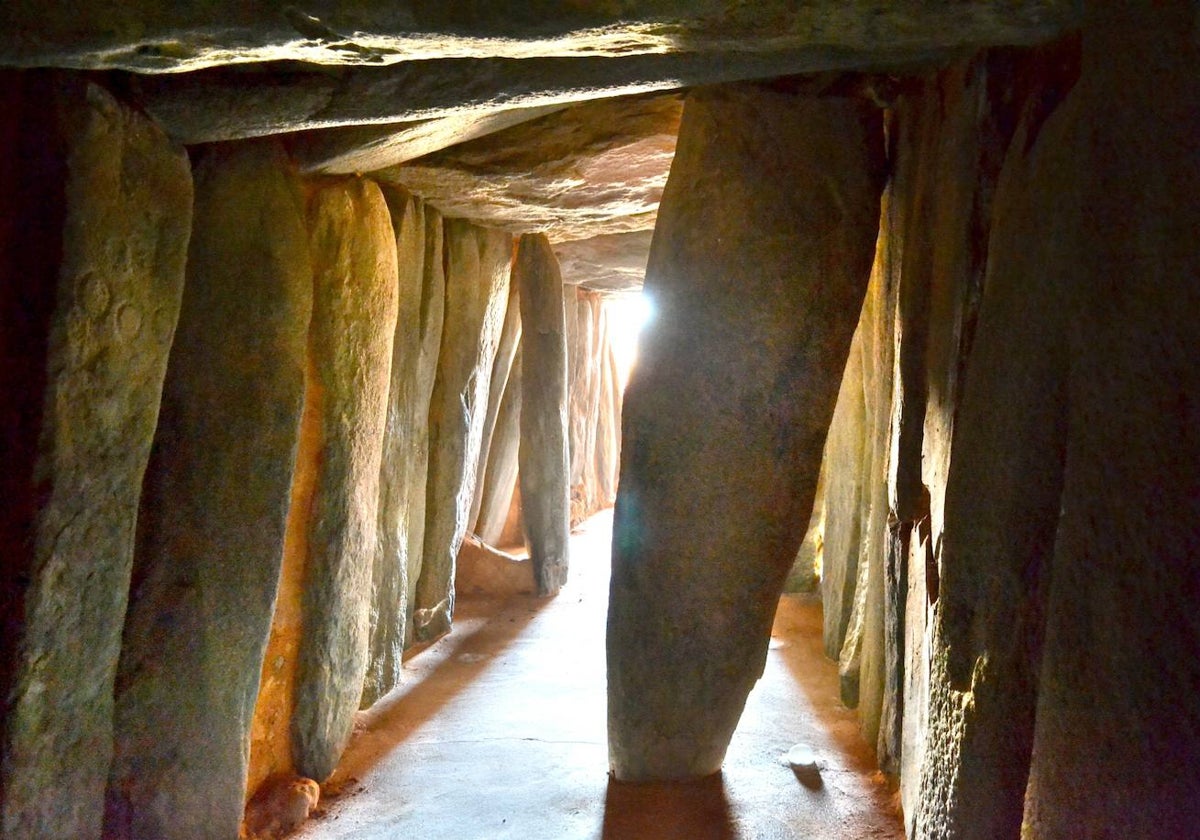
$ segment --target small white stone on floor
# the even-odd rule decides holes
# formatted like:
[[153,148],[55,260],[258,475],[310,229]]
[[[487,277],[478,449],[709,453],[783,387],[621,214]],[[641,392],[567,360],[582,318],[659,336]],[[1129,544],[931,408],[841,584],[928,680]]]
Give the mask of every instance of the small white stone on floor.
[[819,773],[822,768],[822,764],[817,755],[808,745],[800,743],[792,746],[783,757],[783,761],[795,771],[803,773]]

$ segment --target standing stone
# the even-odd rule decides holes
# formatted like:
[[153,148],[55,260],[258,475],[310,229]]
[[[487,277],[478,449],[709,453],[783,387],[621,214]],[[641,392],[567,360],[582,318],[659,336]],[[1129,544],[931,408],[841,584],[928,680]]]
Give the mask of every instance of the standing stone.
[[506,313],[490,378],[487,410],[485,417],[478,462],[476,490],[468,523],[468,530],[478,535],[478,522],[484,495],[487,489],[485,480],[499,413],[521,338],[522,327],[520,309],[517,298],[518,286],[510,281],[509,299],[506,305]]
[[596,463],[598,502],[601,508],[610,506],[615,499],[619,475],[620,405],[620,387],[617,360],[611,339],[604,344],[601,360],[601,388],[596,420]]
[[417,584],[414,618],[416,639],[424,641],[435,638],[449,631],[453,612],[455,560],[466,528],[473,496],[491,372],[504,319],[510,283],[511,237],[501,232],[479,228],[463,220],[451,219],[446,222],[447,267],[444,330],[430,412],[430,454],[425,541],[420,577]]
[[[372,572],[372,596],[370,618],[369,665],[360,703],[366,709],[399,683],[404,645],[409,585],[408,575],[413,530],[422,535],[428,450],[427,419],[441,325],[441,307],[444,297],[440,269],[440,252],[432,255],[439,264],[436,274],[426,262],[427,210],[423,202],[398,190],[384,187],[395,234],[398,271],[398,314],[394,339],[384,443],[381,459],[379,509],[375,557]],[[433,220],[440,229],[440,217]]]
[[523,352],[520,466],[519,473],[525,526],[538,594],[553,595],[567,582],[570,499],[567,429],[567,363],[562,281],[557,262],[547,238],[539,233],[522,236],[518,247],[514,274],[520,289],[521,316],[526,338]]
[[855,601],[862,527],[863,476],[861,466],[866,442],[861,327],[855,332],[841,380],[838,397],[824,446],[827,480],[823,505],[824,541],[821,583],[824,652],[829,659],[838,660],[845,642]]
[[678,149],[660,211],[645,285],[659,312],[654,331],[643,338],[640,360],[626,396],[621,487],[617,501],[608,632],[609,760],[618,779],[694,777],[717,772],[746,698],[762,669],[777,599],[810,515],[825,435],[872,266],[884,168],[881,115],[864,101],[838,98],[808,98],[752,84],[697,91],[686,104]]
[[3,738],[0,748],[0,836],[93,839],[100,835],[112,744],[112,697],[133,558],[137,504],[154,433],[168,354],[178,319],[192,207],[192,185],[187,157],[150,122],[124,107],[98,86],[65,74],[31,73],[0,75],[0,191],[5,205],[0,224],[0,449],[0,537],[3,664],[0,668]]
[[1200,223],[1200,47],[1195,38],[1195,5],[1186,2],[1086,4],[1081,78],[1067,103],[1076,105],[1077,141],[1067,148],[1078,188],[1070,216],[1077,226],[1073,241],[1066,340],[1070,356],[1062,493],[1049,590],[1025,830],[1030,838],[1196,837],[1200,821],[1200,705],[1196,700],[1200,677],[1200,434],[1200,318],[1200,256],[1194,237]]
[[409,403],[413,446],[412,474],[407,482],[407,504],[406,509],[408,560],[408,588],[405,618],[405,647],[410,646],[415,640],[414,619],[417,587],[423,564],[431,441],[430,421],[432,400],[442,343],[446,300],[445,225],[439,212],[431,206],[425,205],[425,268],[420,325],[421,347],[412,399]]
[[134,574],[116,689],[114,757],[107,798],[104,836],[126,840],[226,840],[237,835],[246,788],[250,725],[279,577],[303,395],[305,347],[311,310],[312,278],[301,191],[280,148],[272,142],[205,149],[196,172],[195,219],[178,333],[171,353],[159,423],[140,506]]
[[309,224],[314,281],[312,326],[309,345],[322,397],[323,419],[320,466],[312,502],[303,605],[303,630],[298,653],[295,715],[293,719],[293,754],[298,774],[321,782],[331,774],[349,737],[354,712],[358,709],[367,666],[372,564],[375,557],[380,471],[397,313],[397,246],[387,205],[378,187],[371,181],[356,179],[321,187],[310,201]]
[[519,459],[521,402],[522,398],[522,342],[518,344],[495,425],[491,451],[483,481],[483,495],[476,533],[484,543],[495,546],[500,545],[510,513],[517,484]]

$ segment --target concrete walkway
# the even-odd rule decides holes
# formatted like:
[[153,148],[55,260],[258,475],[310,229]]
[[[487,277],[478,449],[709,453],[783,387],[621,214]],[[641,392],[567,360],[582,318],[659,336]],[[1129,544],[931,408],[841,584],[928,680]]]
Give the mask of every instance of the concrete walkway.
[[[751,694],[721,775],[691,784],[629,785],[611,782],[607,776],[604,641],[611,511],[591,519],[572,539],[571,582],[556,599],[460,600],[453,633],[407,661],[405,685],[360,717],[351,746],[330,784],[321,814],[293,836],[305,840],[425,838],[456,840],[771,840],[789,838],[855,840],[903,838],[899,817],[859,735],[855,716],[838,704],[836,666],[821,656],[819,605],[788,596],[781,600],[765,674]],[[798,778],[780,757],[798,741],[813,747],[824,766],[819,778]]]

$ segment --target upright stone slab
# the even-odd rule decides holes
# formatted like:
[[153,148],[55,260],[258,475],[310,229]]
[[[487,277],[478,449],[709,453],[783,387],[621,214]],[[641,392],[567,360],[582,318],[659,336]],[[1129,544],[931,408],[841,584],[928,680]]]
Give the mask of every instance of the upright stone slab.
[[570,485],[567,434],[567,358],[562,280],[557,260],[545,235],[529,234],[520,238],[513,274],[520,289],[520,303],[525,342],[522,359],[522,391],[520,463],[519,473],[525,526],[538,594],[555,594],[566,581],[569,566],[568,543],[570,531]]
[[142,116],[122,106],[102,88],[65,73],[0,74],[0,217],[0,404],[0,534],[3,664],[0,668],[3,737],[0,747],[0,836],[99,838],[112,745],[112,697],[131,571],[138,500],[154,433],[167,359],[179,312],[192,205],[191,175],[185,154]]
[[485,417],[478,460],[476,490],[468,523],[468,530],[479,534],[478,523],[486,487],[485,479],[499,414],[521,338],[522,327],[517,284],[510,281],[509,299],[506,305],[506,313],[490,377],[487,411]]
[[[398,272],[398,313],[393,345],[387,415],[379,481],[380,490],[375,555],[372,571],[372,594],[370,618],[369,664],[360,703],[367,708],[399,683],[408,603],[410,555],[414,536],[422,534],[428,451],[428,411],[441,327],[441,307],[444,299],[439,253],[431,255],[438,263],[436,274],[426,262],[426,207],[420,200],[391,188],[384,188],[395,234]],[[433,224],[440,228],[440,217],[433,217]],[[419,543],[414,547],[419,557]]]
[[522,348],[518,344],[495,424],[491,450],[483,480],[482,500],[476,533],[483,542],[495,546],[500,544],[511,510],[518,478],[522,389]]
[[463,220],[451,219],[446,222],[447,269],[444,328],[436,381],[430,407],[430,457],[426,507],[427,519],[421,574],[417,585],[414,621],[417,640],[433,639],[449,631],[454,602],[453,582],[456,556],[465,532],[476,482],[476,470],[488,397],[490,375],[505,314],[510,281],[511,237],[501,232],[479,228]]
[[299,645],[295,711],[293,719],[293,757],[299,774],[322,782],[331,774],[349,737],[354,712],[358,709],[367,668],[372,566],[375,559],[380,475],[397,313],[397,246],[387,205],[378,187],[372,181],[353,179],[320,187],[310,201],[309,224],[314,281],[312,324],[309,345],[323,398],[322,450],[312,503],[303,603],[303,632]]
[[126,840],[226,840],[237,835],[245,795],[250,725],[278,582],[303,395],[303,371],[311,304],[312,279],[300,189],[279,146],[271,142],[205,149],[196,172],[195,215],[181,315],[164,388],[162,407],[140,508],[134,573],[116,689],[114,757],[107,798],[104,836]]
[[1200,680],[1200,472],[1200,368],[1196,367],[1200,336],[1200,254],[1193,239],[1200,223],[1200,90],[1195,83],[1200,66],[1193,3],[1087,4],[1080,82],[1067,102],[1076,104],[1081,140],[1069,149],[1078,172],[1076,258],[1066,330],[1070,357],[1062,495],[1050,583],[1025,830],[1031,838],[1195,837],[1200,826],[1200,706],[1195,699]]
[[856,330],[842,376],[837,400],[825,441],[823,458],[826,465],[826,484],[823,501],[824,545],[822,557],[821,594],[823,605],[823,638],[825,655],[835,661],[839,659],[849,627],[856,594],[862,525],[863,472],[861,467],[866,443],[862,346],[861,335]]
[[413,475],[408,483],[406,515],[408,554],[408,593],[405,617],[405,647],[409,646],[416,640],[414,621],[417,588],[423,564],[431,441],[430,417],[443,336],[446,304],[445,223],[439,212],[431,206],[425,205],[425,277],[422,296],[421,323],[421,348],[416,382],[420,385],[413,395],[411,421],[414,425],[413,446]]
[[748,693],[762,671],[776,603],[811,510],[826,432],[869,277],[874,253],[884,168],[881,117],[869,102],[839,98],[807,98],[763,86],[741,85],[697,91],[686,104],[678,149],[659,215],[645,286],[659,311],[654,330],[643,338],[639,363],[626,395],[621,484],[617,502],[608,632],[609,760],[618,779],[689,778],[717,772]]

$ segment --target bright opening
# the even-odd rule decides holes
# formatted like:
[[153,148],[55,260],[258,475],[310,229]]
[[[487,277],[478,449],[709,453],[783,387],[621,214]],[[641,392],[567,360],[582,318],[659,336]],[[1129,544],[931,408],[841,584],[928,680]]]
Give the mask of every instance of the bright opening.
[[605,300],[609,322],[610,340],[617,367],[619,386],[624,391],[637,358],[639,335],[654,319],[655,309],[651,296],[644,291],[616,293]]

